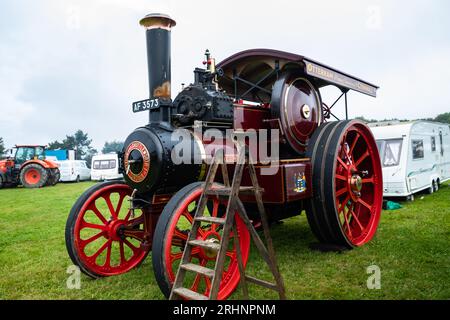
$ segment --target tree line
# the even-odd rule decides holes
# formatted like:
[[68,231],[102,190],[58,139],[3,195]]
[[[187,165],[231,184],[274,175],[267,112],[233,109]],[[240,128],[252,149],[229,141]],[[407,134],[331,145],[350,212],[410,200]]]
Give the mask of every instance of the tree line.
[[[48,149],[55,150],[61,149],[68,150],[75,150],[75,160],[85,160],[90,168],[92,157],[97,154],[98,154],[98,150],[92,146],[92,139],[90,139],[88,133],[86,133],[81,130],[77,130],[74,134],[68,135],[63,139],[61,141],[57,140],[48,143]],[[114,152],[118,152],[122,150],[123,146],[123,142],[114,140],[115,141],[106,141],[101,151],[104,154]],[[6,150],[3,139],[4,138],[0,137],[0,159]]]
[[[92,146],[92,139],[89,138],[88,133],[86,133],[81,130],[77,130],[73,135],[67,135],[61,142],[57,140],[52,142],[48,143],[48,149],[58,150],[57,149],[75,150],[75,159],[80,160],[86,160],[89,167],[93,156],[98,154],[98,150]],[[105,143],[101,151],[103,154],[113,152],[118,152],[122,150],[123,146],[123,142],[117,141],[112,141],[110,142],[105,142]]]
[[[421,120],[432,121],[450,124],[450,112],[446,112],[448,113],[443,113],[438,115],[434,118],[427,118],[415,119],[417,120]],[[401,119],[395,118],[379,120],[373,119],[368,119],[362,116],[359,116],[354,118],[363,121],[367,123],[374,123],[378,122],[397,121],[404,122],[411,121],[415,121],[413,120],[405,119]]]

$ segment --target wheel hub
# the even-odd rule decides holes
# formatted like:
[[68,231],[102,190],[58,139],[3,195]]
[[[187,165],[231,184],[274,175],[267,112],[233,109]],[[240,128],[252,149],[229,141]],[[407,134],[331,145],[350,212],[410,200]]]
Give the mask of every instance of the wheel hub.
[[112,240],[115,241],[119,241],[121,238],[123,234],[123,228],[125,224],[126,223],[122,220],[113,220],[112,222],[111,220],[107,226],[107,237]]
[[350,186],[353,192],[357,194],[360,194],[362,187],[362,178],[361,176],[357,174],[353,174],[350,179]]
[[[216,232],[211,232],[213,231],[206,233],[202,240],[205,241],[213,243],[219,243],[220,241],[220,235]],[[201,248],[200,251],[204,259],[211,260],[216,259],[217,253],[216,251],[211,249]]]

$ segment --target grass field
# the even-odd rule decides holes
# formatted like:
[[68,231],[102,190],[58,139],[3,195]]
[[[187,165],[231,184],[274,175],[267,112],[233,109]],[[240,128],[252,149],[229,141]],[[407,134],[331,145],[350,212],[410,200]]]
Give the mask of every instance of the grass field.
[[[281,224],[273,226],[272,233],[281,272],[284,278],[289,299],[450,299],[450,185],[446,183],[438,193],[417,198],[416,202],[404,203],[401,210],[383,212],[377,235],[371,243],[361,248],[342,253],[322,253],[309,250],[309,244],[315,241],[304,215],[286,220]],[[41,189],[25,189],[21,188],[0,190],[0,299],[163,299],[153,275],[150,255],[140,267],[122,276],[93,280],[82,275],[81,290],[71,290],[66,287],[67,267],[71,265],[64,243],[64,227],[69,210],[79,195],[93,183],[87,182],[75,184],[62,184]],[[272,279],[253,247],[247,273],[268,279]],[[368,276],[366,268],[371,265],[378,265],[381,271],[381,290],[368,290],[366,283]],[[250,284],[250,294],[252,299],[265,299],[278,298],[273,292]],[[239,289],[231,298],[239,299],[242,293]]]

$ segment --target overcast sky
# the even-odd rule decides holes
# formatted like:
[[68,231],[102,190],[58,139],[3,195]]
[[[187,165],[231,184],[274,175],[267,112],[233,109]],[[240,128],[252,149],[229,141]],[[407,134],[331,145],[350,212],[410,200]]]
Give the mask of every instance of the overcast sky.
[[[96,148],[101,149],[105,141],[122,140],[136,127],[147,123],[147,113],[132,114],[131,102],[148,98],[145,33],[137,21],[149,12],[169,13],[178,22],[172,33],[172,68],[173,96],[179,91],[181,83],[190,83],[193,78],[192,70],[201,64],[204,50],[208,48],[219,61],[238,51],[253,48],[270,48],[301,54],[381,86],[376,99],[352,92],[349,97],[349,115],[380,119],[397,117],[411,119],[421,117],[433,117],[450,109],[450,1],[393,1],[389,0],[299,1],[276,0],[268,1],[210,1],[86,0],[0,0],[0,137],[4,138],[7,147],[23,143],[47,143],[56,139],[60,140],[79,129],[88,132]],[[337,90],[328,90],[324,95],[325,102],[331,102],[339,94]]]

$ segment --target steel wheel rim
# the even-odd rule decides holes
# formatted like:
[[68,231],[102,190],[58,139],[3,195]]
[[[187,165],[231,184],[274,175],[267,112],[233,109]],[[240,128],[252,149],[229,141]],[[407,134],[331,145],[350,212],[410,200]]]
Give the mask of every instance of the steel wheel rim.
[[[131,210],[125,208],[126,204],[126,198],[131,195],[132,191],[127,185],[119,184],[114,184],[101,189],[92,194],[84,203],[77,217],[74,230],[74,245],[79,258],[85,267],[96,274],[103,276],[109,276],[121,274],[126,272],[137,266],[145,257],[148,250],[144,249],[139,243],[144,241],[143,236],[143,232],[142,228],[136,229],[136,235],[142,234],[141,241],[134,237],[120,235],[124,227],[133,224],[140,226],[143,222],[143,215],[142,211],[136,211],[138,217],[131,217]],[[102,198],[107,208],[98,208],[100,199]],[[85,219],[92,220],[94,216],[97,218],[96,223],[90,222]],[[117,196],[117,202],[110,198],[113,194]],[[82,233],[87,229],[92,235],[88,235]],[[95,252],[92,254],[86,251]]]
[[337,155],[334,167],[334,191],[335,207],[340,227],[347,241],[353,246],[360,246],[370,241],[373,237],[376,231],[379,221],[381,213],[382,195],[382,178],[381,165],[377,147],[374,139],[370,131],[366,126],[356,123],[347,128],[342,136],[338,146]]
[[[167,237],[165,241],[165,264],[167,268],[166,272],[171,285],[174,281],[178,266],[173,263],[181,260],[185,242],[187,238],[187,232],[180,232],[179,223],[181,215],[191,223],[196,209],[187,210],[189,205],[198,201],[202,193],[202,189],[197,189],[189,195],[177,209],[171,221]],[[221,282],[217,298],[219,300],[224,300],[233,293],[239,282],[240,277],[236,255],[236,249],[234,248],[232,234],[229,241],[235,250],[228,250]],[[245,266],[249,257],[250,239],[250,235],[243,222],[236,212],[235,220],[239,237],[242,258]],[[209,294],[212,279],[201,275],[196,275],[192,284],[189,289],[205,295]],[[208,267],[213,268],[215,261],[215,257],[208,258],[201,248],[196,247],[192,249],[193,263]],[[198,235],[198,239],[205,239],[211,234],[217,234],[220,228],[218,224],[211,224],[211,229],[203,229]],[[213,211],[212,216],[217,216],[218,209],[217,204],[221,204],[217,197],[209,197],[208,201],[213,203]],[[180,248],[180,243],[182,249],[177,252],[176,248]],[[203,283],[204,288],[200,287]]]
[[40,181],[41,177],[41,175],[39,171],[37,169],[31,168],[32,169],[28,169],[25,174],[25,179],[28,184],[32,185],[36,184]]

